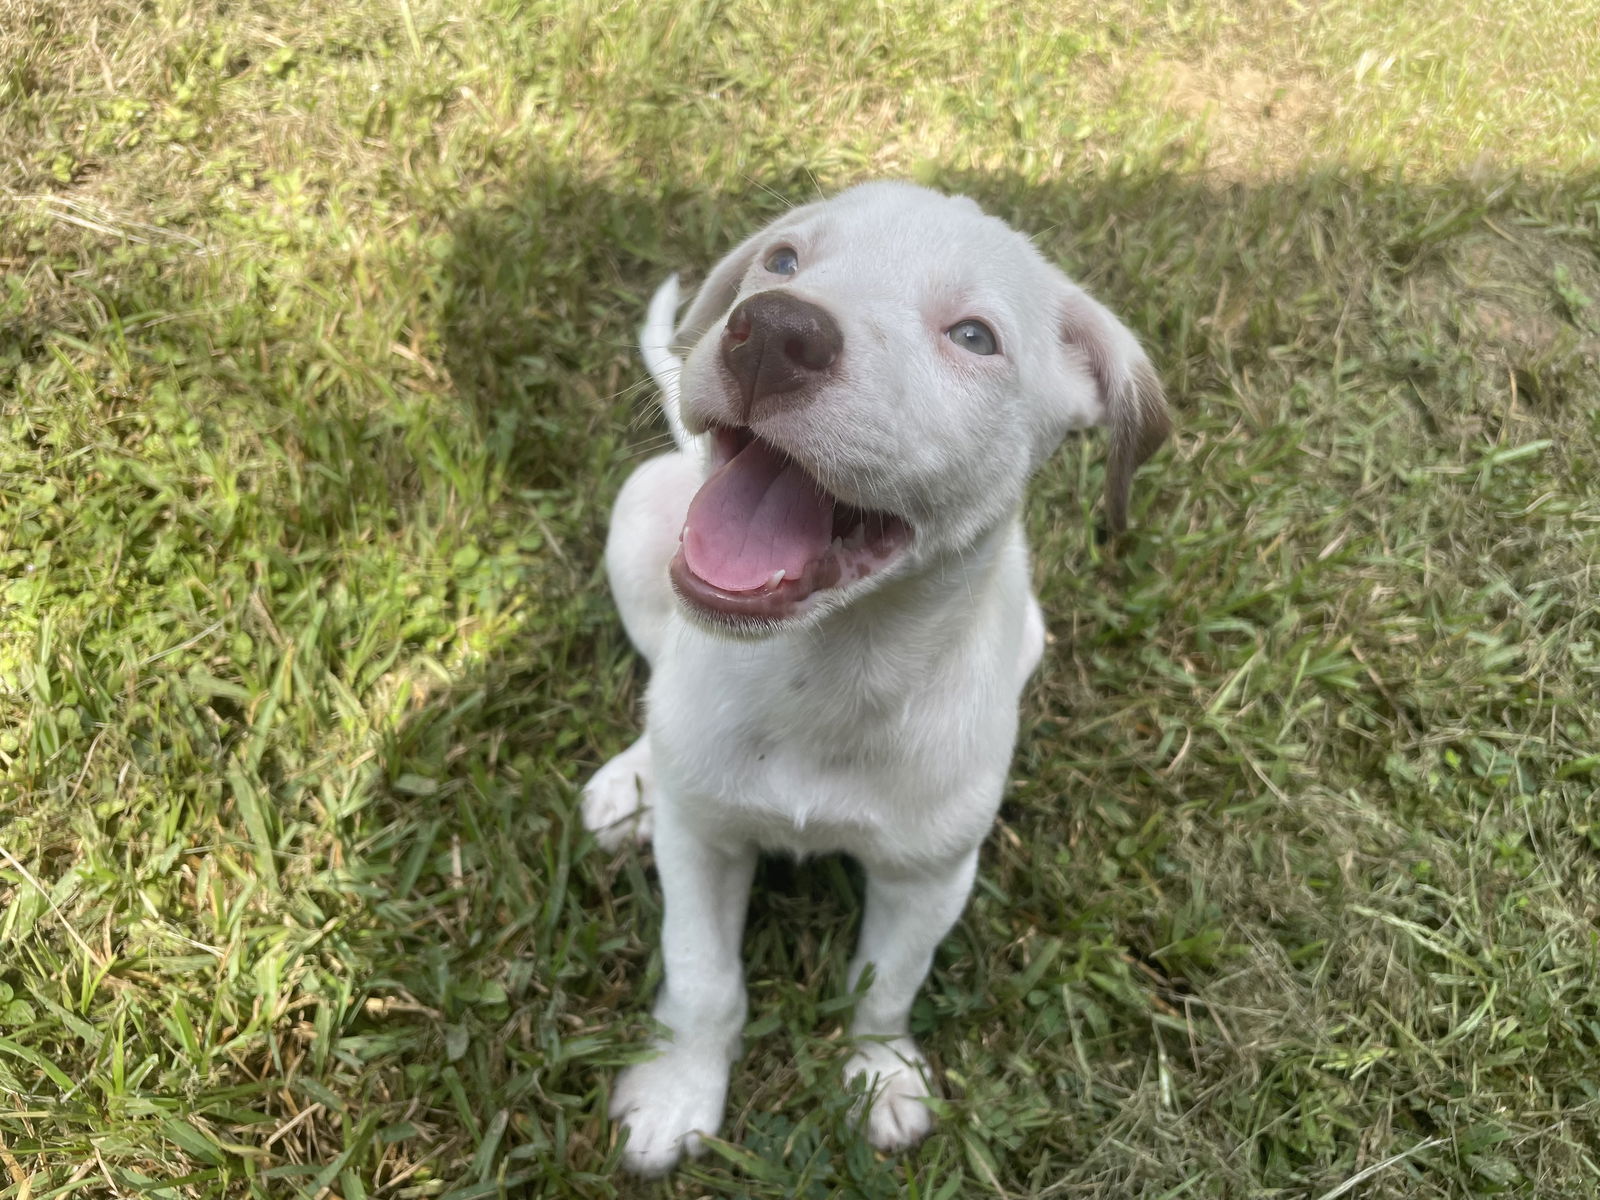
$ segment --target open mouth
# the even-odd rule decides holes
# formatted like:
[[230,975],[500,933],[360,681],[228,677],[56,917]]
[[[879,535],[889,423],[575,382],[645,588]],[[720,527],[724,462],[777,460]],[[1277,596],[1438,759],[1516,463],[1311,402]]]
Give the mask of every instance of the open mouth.
[[911,529],[901,517],[851,506],[835,497],[784,452],[755,436],[748,428],[713,427],[713,471],[692,500],[670,572],[674,586],[687,603],[713,617],[777,621],[798,615],[814,595],[867,578],[896,560],[911,539]]

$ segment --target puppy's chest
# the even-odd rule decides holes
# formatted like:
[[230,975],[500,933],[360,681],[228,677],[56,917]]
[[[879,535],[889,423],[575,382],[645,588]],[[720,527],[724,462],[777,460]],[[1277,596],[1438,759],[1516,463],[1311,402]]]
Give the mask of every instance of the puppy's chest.
[[830,676],[800,666],[774,665],[767,674],[736,672],[706,684],[664,669],[652,685],[650,727],[683,801],[763,845],[805,852],[865,848],[887,834],[903,840],[906,825],[927,818],[929,805],[938,805],[949,791],[949,763],[928,761],[929,728],[939,711],[918,706],[912,689],[871,690],[859,678]]
[[853,789],[886,773],[901,775],[917,768],[912,743],[917,740],[915,713],[908,697],[867,698],[840,689],[814,688],[802,677],[774,681],[772,688],[739,688],[662,716],[677,735],[672,738],[687,760],[721,765],[714,773],[738,778],[749,789],[765,785],[781,792],[793,781],[814,789],[819,782]]

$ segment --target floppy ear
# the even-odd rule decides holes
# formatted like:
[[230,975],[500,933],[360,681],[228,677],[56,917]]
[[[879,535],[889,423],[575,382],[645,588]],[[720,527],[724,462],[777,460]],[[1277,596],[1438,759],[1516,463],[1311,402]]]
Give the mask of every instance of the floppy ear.
[[677,328],[672,340],[672,350],[681,357],[694,347],[703,335],[727,313],[737,296],[740,284],[765,237],[764,229],[745,240],[718,263],[700,286]]
[[772,226],[781,223],[788,224],[821,202],[795,207],[747,238],[717,263],[698,290],[677,328],[672,341],[672,350],[680,356],[684,355],[726,315],[737,297],[741,283],[755,257],[770,239]]
[[1076,286],[1068,284],[1062,312],[1062,336],[1065,342],[1084,356],[1095,383],[1100,404],[1099,423],[1109,427],[1109,448],[1106,481],[1106,519],[1108,532],[1113,536],[1125,531],[1132,478],[1137,468],[1159,447],[1170,431],[1171,423],[1160,380],[1135,336],[1103,306]]

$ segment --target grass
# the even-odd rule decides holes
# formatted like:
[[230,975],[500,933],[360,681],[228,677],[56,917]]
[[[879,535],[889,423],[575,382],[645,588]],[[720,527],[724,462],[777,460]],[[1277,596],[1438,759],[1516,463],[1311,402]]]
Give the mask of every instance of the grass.
[[[296,8],[155,0],[0,0],[0,1196],[694,1196],[1587,1197],[1600,1190],[1600,129],[1600,11],[1585,5],[1210,4],[809,6],[317,0]],[[1141,331],[1169,383],[1180,433],[1140,483],[1138,533],[1114,562],[1089,537],[1099,446],[1070,444],[1036,483],[1029,514],[1053,645],[1027,698],[1014,782],[966,916],[942,949],[915,1018],[944,1085],[941,1130],[915,1154],[881,1162],[854,1136],[835,1082],[856,880],[843,862],[764,865],[747,938],[753,1013],[723,1144],[671,1181],[642,1187],[615,1176],[605,1088],[641,1043],[659,910],[646,854],[602,857],[575,820],[580,781],[630,738],[642,684],[596,567],[609,497],[660,437],[631,343],[646,295],[669,269],[697,271],[782,205],[878,173],[967,191],[1024,228]]]

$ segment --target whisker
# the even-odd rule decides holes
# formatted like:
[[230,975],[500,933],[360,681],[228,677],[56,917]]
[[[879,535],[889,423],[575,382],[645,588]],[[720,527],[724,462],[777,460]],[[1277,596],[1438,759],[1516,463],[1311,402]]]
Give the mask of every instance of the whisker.
[[[630,432],[638,432],[656,425],[658,413],[653,409],[646,407],[641,407],[632,411],[627,420],[625,426]],[[666,435],[670,438],[670,432]]]
[[653,381],[647,378],[638,379],[607,395],[603,395],[601,399],[609,403],[615,402],[627,398],[635,399],[642,395],[647,396],[653,393],[654,387]]
[[745,178],[746,183],[755,187],[781,202],[787,210],[792,210],[797,206],[793,201],[767,184],[746,173]]
[[817,199],[820,200],[824,198],[824,192],[822,187],[814,172],[808,166],[803,169],[811,183]]
[[676,443],[669,435],[664,437],[650,440],[641,444],[631,446],[624,451],[621,456],[624,461],[632,462],[641,460],[648,457],[653,457],[662,452],[671,450],[676,448]]

